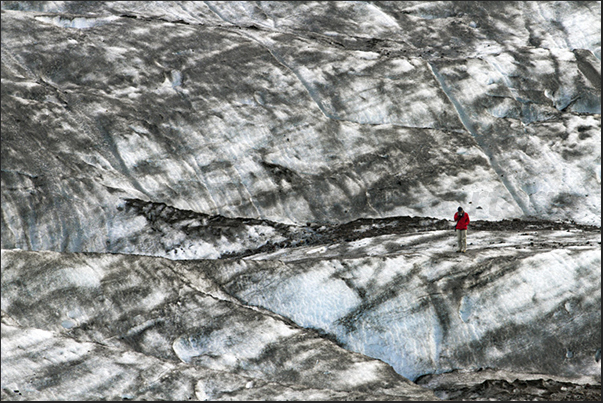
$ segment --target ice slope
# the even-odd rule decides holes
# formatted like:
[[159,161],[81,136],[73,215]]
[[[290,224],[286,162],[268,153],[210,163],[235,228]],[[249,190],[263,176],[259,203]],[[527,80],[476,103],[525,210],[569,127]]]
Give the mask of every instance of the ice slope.
[[[468,254],[454,254],[454,237],[448,230],[423,234],[391,235],[357,240],[346,245],[341,244],[306,247],[247,258],[244,263],[216,265],[209,274],[230,294],[249,304],[260,306],[290,318],[301,326],[319,329],[333,335],[348,349],[380,359],[392,365],[397,372],[411,379],[430,373],[442,373],[458,370],[493,368],[526,373],[545,373],[559,376],[600,378],[600,362],[595,358],[600,349],[600,233],[569,233],[565,231],[542,231],[520,233],[483,231],[471,233]],[[264,264],[265,259],[274,260],[269,266]]]
[[492,220],[530,216],[600,225],[600,2],[510,3],[406,2],[225,2],[2,2],[2,247],[11,249],[106,252],[116,235],[137,227],[137,222],[122,222],[119,211],[125,198],[146,200],[206,214],[267,219],[288,224],[348,222],[361,217],[424,216],[447,218],[462,203],[475,218]]
[[416,385],[396,373],[384,362],[345,350],[334,343],[271,312],[247,306],[226,294],[209,278],[203,275],[203,266],[211,261],[181,262],[138,256],[99,254],[67,254],[2,250],[2,398],[22,400],[104,399],[171,400],[256,399],[329,400],[353,398],[367,400],[435,400],[434,393]]
[[600,233],[592,230],[533,230],[470,231],[468,254],[454,254],[454,233],[448,229],[362,237],[355,240],[284,248],[233,260],[172,260],[141,256],[14,251],[2,251],[2,398],[52,399],[65,398],[189,399],[271,398],[335,400],[354,397],[366,399],[434,399],[393,372],[413,380],[421,376],[490,369],[521,377],[543,377],[590,384],[600,382]]

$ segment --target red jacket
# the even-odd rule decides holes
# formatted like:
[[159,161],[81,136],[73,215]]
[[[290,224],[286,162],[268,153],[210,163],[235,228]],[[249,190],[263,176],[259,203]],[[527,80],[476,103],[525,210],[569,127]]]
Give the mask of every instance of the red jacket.
[[455,228],[456,229],[463,230],[467,230],[468,225],[470,221],[469,216],[467,212],[464,212],[464,214],[459,220],[458,211],[454,216],[454,220],[457,221]]

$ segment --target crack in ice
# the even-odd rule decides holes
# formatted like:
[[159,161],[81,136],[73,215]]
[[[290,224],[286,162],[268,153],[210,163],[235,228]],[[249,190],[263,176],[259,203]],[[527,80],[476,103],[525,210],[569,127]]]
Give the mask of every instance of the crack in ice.
[[436,68],[431,62],[427,62],[433,75],[440,85],[443,91],[452,104],[456,111],[462,124],[476,141],[478,145],[488,158],[491,167],[497,174],[499,179],[515,202],[522,211],[525,216],[530,216],[530,211],[525,202],[522,200],[514,186],[504,175],[506,172],[501,168],[482,135],[478,133],[474,127],[472,122],[465,112],[461,104],[451,92],[444,79],[439,73]]

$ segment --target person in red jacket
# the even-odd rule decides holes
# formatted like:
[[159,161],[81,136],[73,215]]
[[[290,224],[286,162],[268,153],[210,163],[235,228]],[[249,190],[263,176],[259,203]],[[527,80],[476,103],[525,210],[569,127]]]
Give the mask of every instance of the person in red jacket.
[[458,247],[456,252],[459,253],[459,252],[466,253],[466,243],[467,231],[468,225],[470,221],[469,216],[463,209],[462,207],[458,207],[458,211],[454,216],[454,221],[456,221],[455,230],[457,233],[457,241]]

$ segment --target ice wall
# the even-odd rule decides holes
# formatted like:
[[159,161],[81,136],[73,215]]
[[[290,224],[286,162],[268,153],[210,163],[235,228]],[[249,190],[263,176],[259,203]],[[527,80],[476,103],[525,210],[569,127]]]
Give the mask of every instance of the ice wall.
[[600,4],[596,2],[564,3],[468,3],[232,2],[159,3],[155,2],[2,2],[2,247],[62,251],[108,251],[115,237],[128,231],[135,237],[138,223],[120,221],[124,199],[135,198],[207,214],[264,219],[291,224],[347,222],[358,218],[406,215],[448,218],[462,203],[475,218],[493,220],[532,216],[600,225]]

